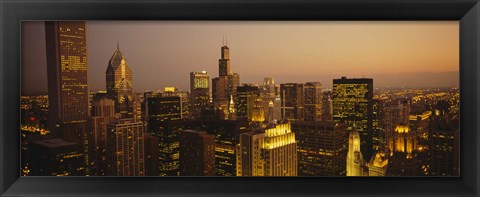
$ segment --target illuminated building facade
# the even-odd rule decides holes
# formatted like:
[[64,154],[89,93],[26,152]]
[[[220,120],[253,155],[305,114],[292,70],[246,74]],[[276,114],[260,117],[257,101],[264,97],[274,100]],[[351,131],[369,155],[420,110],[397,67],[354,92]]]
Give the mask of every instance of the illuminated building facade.
[[219,77],[213,78],[212,81],[212,99],[214,108],[218,113],[218,118],[223,119],[227,119],[234,116],[229,116],[229,111],[230,101],[235,101],[237,95],[236,90],[239,85],[240,81],[239,74],[230,72],[230,64],[229,47],[224,44],[221,48],[221,59],[219,59]]
[[394,146],[393,145],[388,143],[393,143],[392,139],[395,132],[395,128],[398,126],[403,125],[408,125],[409,122],[410,106],[407,102],[403,102],[406,100],[398,99],[396,103],[390,106],[385,107],[384,110],[384,116],[383,125],[385,132],[385,143],[386,141],[388,147]]
[[321,83],[317,82],[307,82],[304,86],[304,114],[305,112],[304,119],[306,121],[318,121],[322,120],[322,99],[323,95],[321,91],[322,91],[322,87]]
[[384,152],[376,152],[372,157],[368,165],[368,176],[386,176],[386,173],[388,165],[388,154],[387,154]]
[[180,163],[180,176],[215,176],[215,136],[211,135],[204,131],[186,130],[182,130],[179,134],[179,141]]
[[133,119],[121,119],[109,124],[107,128],[107,175],[112,176],[145,176],[144,143],[144,126],[142,122],[136,121]]
[[210,79],[208,74],[205,70],[201,72],[191,72],[190,75],[190,92],[191,100],[190,98],[191,104],[190,103],[191,109],[191,113],[193,117],[199,118],[201,115],[202,111],[206,110],[210,105],[210,90],[209,81]]
[[364,170],[365,162],[363,158],[363,155],[361,151],[361,141],[359,132],[358,132],[354,130],[349,132],[348,145],[348,151],[346,159],[346,176],[365,176]]
[[274,120],[280,120],[281,118],[281,101],[279,93],[279,87],[278,85],[274,83],[274,79],[271,77],[265,77],[264,80],[263,85],[259,87],[260,97],[262,101],[262,106],[263,110],[264,118],[267,122],[271,122]]
[[249,122],[253,121],[262,122],[264,121],[264,114],[261,97],[260,96],[259,87],[255,85],[251,84],[243,84],[242,86],[238,86],[237,89],[236,113],[236,119],[241,120],[248,120]]
[[280,88],[281,108],[282,120],[295,121],[303,120],[304,116],[304,85],[296,83],[289,83],[285,84],[280,84]]
[[333,121],[325,122],[315,122],[309,121],[307,122],[296,122],[292,123],[292,130],[295,134],[295,137],[298,143],[298,172],[299,176],[346,176],[347,139],[347,135],[345,125],[334,123]]
[[29,154],[28,153],[30,164],[30,176],[85,176],[85,167],[84,152],[82,146],[77,143],[67,141],[57,138],[49,139],[29,142],[28,148]]
[[92,175],[101,176],[106,175],[106,157],[107,135],[107,126],[116,120],[115,113],[114,100],[105,97],[95,96],[92,102],[92,109],[91,116],[89,119],[88,140],[89,156],[89,175],[94,176]]
[[350,79],[343,77],[340,79],[333,79],[333,89],[332,93],[333,105],[333,121],[345,123],[347,126],[347,130],[356,130],[360,133],[361,147],[361,151],[365,158],[370,158],[372,154],[373,150],[372,124],[373,120],[373,79],[367,78],[356,78]]
[[282,123],[258,132],[255,131],[246,133],[240,135],[240,142],[237,146],[237,176],[297,176],[298,171],[297,166],[297,143],[295,140],[295,134],[291,131],[291,127],[289,123]]
[[85,22],[77,21],[47,21],[45,25],[47,64],[48,96],[49,100],[49,116],[48,121],[50,131],[57,132],[58,136],[66,140],[78,143],[86,148],[87,144],[86,136],[87,122],[89,112],[89,108],[87,74],[87,58],[86,35],[86,27]]
[[394,134],[390,140],[390,148],[389,146],[390,153],[388,163],[387,176],[416,176],[418,171],[417,150],[417,140],[415,132],[411,130],[408,126],[402,126],[400,125],[395,128]]
[[115,101],[116,112],[121,119],[128,118],[134,118],[134,102],[132,72],[127,61],[125,57],[120,50],[117,42],[117,48],[111,58],[110,58],[106,72],[106,87],[108,96]]

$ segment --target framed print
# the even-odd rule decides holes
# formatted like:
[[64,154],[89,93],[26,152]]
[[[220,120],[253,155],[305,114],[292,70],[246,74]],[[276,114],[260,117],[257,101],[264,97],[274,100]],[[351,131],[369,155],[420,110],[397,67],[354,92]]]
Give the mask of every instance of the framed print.
[[372,196],[438,196],[479,196],[478,98],[479,8],[477,1],[360,1],[139,1],[37,1],[2,1],[1,90],[1,171],[1,191],[4,196],[63,195],[69,196],[154,195],[196,196],[201,195]]

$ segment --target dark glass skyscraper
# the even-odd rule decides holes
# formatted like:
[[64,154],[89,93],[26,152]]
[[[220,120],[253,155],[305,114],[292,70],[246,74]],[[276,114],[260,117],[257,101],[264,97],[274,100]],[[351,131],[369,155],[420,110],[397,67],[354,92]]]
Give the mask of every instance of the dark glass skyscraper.
[[292,83],[288,83],[286,84],[281,84],[280,87],[281,108],[282,118],[283,120],[296,121],[303,120],[304,116],[304,84]]
[[119,118],[134,118],[134,105],[132,76],[132,72],[126,59],[120,50],[117,43],[117,48],[111,58],[110,58],[106,72],[106,83],[107,93],[109,97],[115,101],[115,111],[118,115]]
[[340,79],[333,79],[333,90],[332,94],[333,104],[333,119],[337,122],[344,122],[347,126],[347,130],[351,130],[355,129],[360,134],[361,146],[361,151],[365,159],[370,161],[370,158],[373,153],[373,139],[372,135],[373,111],[373,79],[369,78],[359,78],[347,79],[345,76]]
[[214,108],[218,114],[218,118],[223,119],[235,119],[235,113],[230,109],[234,109],[235,102],[237,94],[236,89],[240,82],[239,75],[236,73],[231,73],[230,68],[230,64],[229,47],[225,45],[221,49],[221,59],[219,59],[219,77],[213,78],[212,81],[212,98]]
[[180,176],[215,176],[215,136],[208,133],[204,131],[188,130],[182,130],[179,134],[179,141],[180,163]]
[[49,126],[51,131],[58,131],[57,134],[67,140],[75,142],[85,146],[87,142],[85,132],[87,125],[87,120],[89,113],[87,73],[86,27],[85,22],[75,21],[62,21],[50,22],[45,22],[47,64],[48,86],[49,110]]
[[317,82],[307,82],[304,86],[304,120],[307,121],[318,121],[322,120],[322,101],[323,95],[321,91],[322,87],[321,83]]
[[204,111],[209,108],[210,104],[210,95],[209,80],[209,76],[207,72],[205,71],[201,71],[203,72],[191,72],[190,75],[190,89],[191,97],[190,101],[191,103],[190,107],[192,116],[198,118],[201,116],[202,111]]

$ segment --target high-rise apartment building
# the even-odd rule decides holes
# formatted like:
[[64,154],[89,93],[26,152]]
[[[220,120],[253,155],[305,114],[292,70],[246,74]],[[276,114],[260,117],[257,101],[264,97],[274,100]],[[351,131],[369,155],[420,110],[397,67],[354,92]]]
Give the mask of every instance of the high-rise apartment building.
[[91,116],[89,119],[88,140],[88,149],[89,163],[89,175],[94,176],[101,176],[106,175],[106,168],[107,130],[108,125],[116,120],[114,102],[115,101],[106,97],[94,97],[92,104],[92,109]]
[[180,176],[215,176],[215,136],[208,133],[204,131],[188,130],[182,130],[179,134],[179,141],[180,163]]
[[344,77],[340,79],[333,79],[333,86],[332,96],[333,102],[333,121],[345,123],[347,126],[347,130],[356,130],[360,134],[361,152],[366,159],[370,159],[373,152],[373,136],[372,138],[373,131],[372,127],[373,119],[372,112],[373,114],[373,79],[367,78],[355,78],[351,79]]
[[109,124],[107,128],[107,175],[112,176],[145,176],[144,143],[144,126],[142,122],[136,121],[133,119],[121,119]]
[[106,72],[106,87],[108,96],[115,101],[115,111],[120,119],[129,118],[134,118],[134,106],[133,83],[133,79],[132,72],[128,63],[125,57],[120,50],[117,42],[117,48],[108,63],[108,66]]
[[240,135],[240,142],[237,146],[237,176],[297,176],[298,172],[297,163],[297,143],[295,140],[295,134],[291,131],[291,127],[289,123],[282,123],[263,130],[244,133]]

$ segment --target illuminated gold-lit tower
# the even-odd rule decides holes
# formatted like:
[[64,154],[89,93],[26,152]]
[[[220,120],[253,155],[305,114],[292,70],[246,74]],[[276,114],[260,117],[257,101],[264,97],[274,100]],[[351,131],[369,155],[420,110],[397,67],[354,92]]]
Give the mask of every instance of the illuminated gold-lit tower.
[[398,125],[395,129],[394,134],[390,140],[389,147],[390,152],[389,156],[387,176],[416,176],[418,172],[417,166],[418,168],[417,152],[416,148],[417,142],[415,133],[407,126]]
[[263,130],[244,133],[240,135],[240,144],[237,145],[237,176],[297,176],[297,143],[295,140],[295,135],[291,130],[290,123],[282,123]]
[[50,21],[45,23],[46,43],[49,105],[49,118],[48,122],[51,131],[58,131],[59,136],[69,141],[73,141],[85,146],[87,142],[85,132],[89,113],[87,71],[86,22],[74,21]]
[[349,133],[349,142],[346,165],[346,172],[347,176],[364,176],[364,171],[363,173],[364,161],[363,156],[361,150],[360,136],[358,132],[354,130]]
[[384,152],[377,152],[371,159],[368,166],[369,171],[368,172],[368,176],[386,176],[386,173],[388,165],[388,155]]
[[120,119],[127,118],[134,118],[134,105],[132,76],[132,72],[126,59],[120,50],[117,42],[117,48],[111,58],[110,58],[106,72],[106,82],[107,94],[111,99],[115,100],[115,111]]

